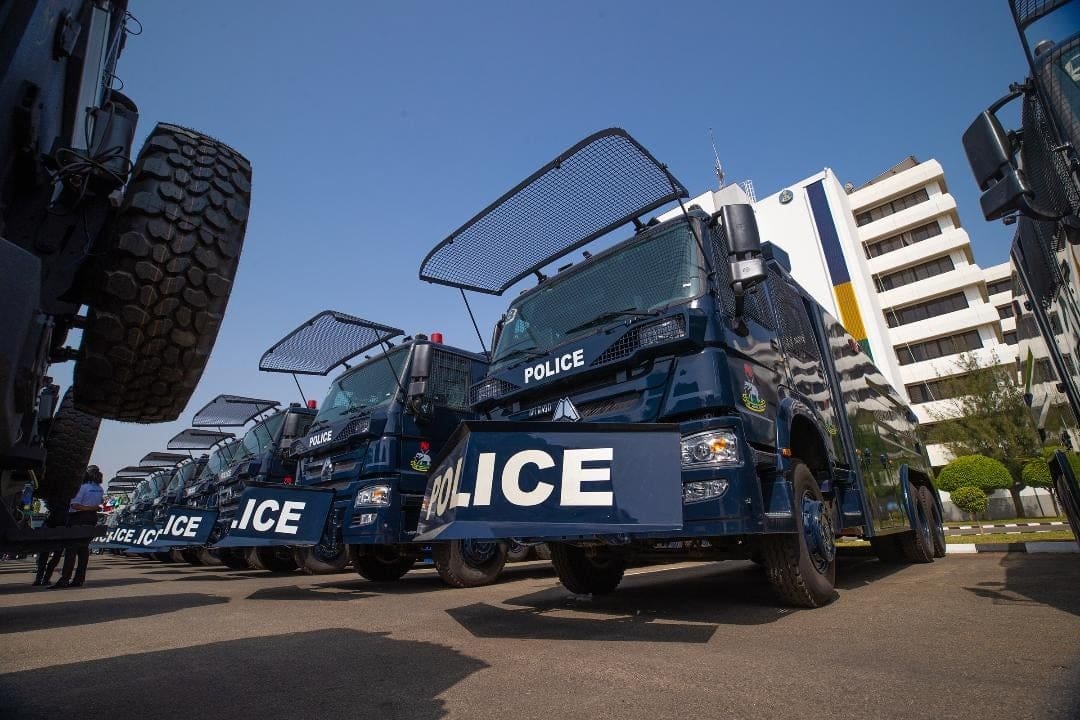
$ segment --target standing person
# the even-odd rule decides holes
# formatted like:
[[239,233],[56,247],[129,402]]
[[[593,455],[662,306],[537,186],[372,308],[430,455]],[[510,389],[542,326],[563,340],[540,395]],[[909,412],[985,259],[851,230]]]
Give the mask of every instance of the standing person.
[[[57,548],[53,550],[42,551],[37,554],[37,573],[33,586],[51,586],[51,577],[63,554],[63,548]],[[67,507],[50,507],[45,526],[51,528],[67,526]]]
[[[87,468],[83,482],[69,506],[68,526],[97,525],[97,514],[103,501],[102,474],[97,466],[92,465]],[[49,589],[57,589],[69,587],[81,587],[84,582],[89,556],[89,541],[72,546],[68,546],[65,550],[63,566],[60,579]],[[79,562],[76,570],[75,560]],[[72,580],[73,569],[75,574]]]

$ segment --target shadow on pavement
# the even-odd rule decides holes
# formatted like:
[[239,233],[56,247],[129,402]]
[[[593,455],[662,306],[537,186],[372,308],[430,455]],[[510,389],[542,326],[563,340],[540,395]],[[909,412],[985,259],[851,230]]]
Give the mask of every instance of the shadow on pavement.
[[[120,587],[158,582],[157,580],[145,578],[95,579],[93,575],[93,568],[91,567],[85,584],[86,589],[109,587]],[[31,586],[33,578],[29,576],[25,585],[8,585],[0,586],[0,596],[25,593],[46,594],[50,596],[55,596],[55,592],[43,587]],[[59,571],[53,573],[52,581],[56,582],[59,576]]]
[[85,600],[77,595],[86,589],[66,589],[54,591],[42,590],[60,598],[72,598],[59,602],[17,606],[5,608],[0,617],[0,634],[86,625],[116,620],[144,617],[168,613],[186,609],[229,602],[228,598],[211,595],[192,593],[165,595],[153,595]]
[[348,601],[367,598],[375,595],[376,593],[334,585],[306,586],[291,585],[287,586],[259,589],[246,597],[250,600],[321,601]]
[[[793,608],[780,607],[762,567],[741,560],[703,564],[669,572],[643,573],[639,576],[628,575],[618,590],[607,596],[581,596],[570,594],[561,586],[505,600],[503,604],[522,607],[514,610],[482,603],[447,610],[450,615],[474,636],[487,638],[587,640],[706,643],[720,625],[758,625],[772,623],[797,611]],[[869,552],[844,550],[839,565],[837,587],[842,590],[856,588],[904,569],[902,565],[885,565]]]
[[995,604],[1036,604],[1047,605],[1080,617],[1080,593],[1076,592],[1080,585],[1080,565],[1073,555],[1058,555],[1052,554],[1036,555],[1018,553],[1003,555],[999,563],[1004,570],[1005,581],[987,581],[965,589],[979,597],[989,599]]
[[[438,696],[476,672],[487,668],[487,664],[444,646],[425,642],[394,640],[383,634],[346,629],[325,630],[239,640],[55,666],[0,676],[0,696],[12,717],[26,718],[89,717],[115,717],[151,710],[155,720],[225,717],[235,720],[277,718],[407,718],[434,720],[448,714]],[[184,679],[180,682],[124,682],[121,696],[104,690],[127,678],[145,677],[148,668],[168,669],[169,676]],[[222,670],[231,668],[240,673],[236,683],[223,681]]]

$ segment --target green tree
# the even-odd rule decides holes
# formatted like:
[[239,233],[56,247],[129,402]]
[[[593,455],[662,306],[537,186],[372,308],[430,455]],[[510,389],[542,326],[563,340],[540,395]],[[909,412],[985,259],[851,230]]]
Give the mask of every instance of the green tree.
[[[1022,480],[1025,486],[1038,489],[1048,489],[1052,488],[1053,481],[1049,466],[1046,460],[1040,458],[1036,458],[1026,463],[1022,469]],[[1058,513],[1056,502],[1054,500],[1054,515]],[[1036,498],[1042,511],[1042,506],[1038,494]]]
[[964,455],[954,459],[939,472],[936,478],[937,488],[950,492],[962,487],[975,487],[988,494],[998,489],[1008,489],[1012,484],[1012,477],[1004,464],[992,458],[981,455]]
[[1025,516],[1020,494],[1023,487],[1022,468],[1027,461],[1040,455],[1041,443],[1029,409],[1024,400],[1024,388],[1019,382],[1013,366],[1000,364],[996,356],[992,356],[990,364],[981,364],[977,357],[965,354],[956,362],[961,374],[943,380],[944,411],[930,413],[936,422],[929,432],[930,441],[944,444],[954,456],[981,455],[997,460],[1005,466],[1012,480],[1008,488],[1013,500],[1017,517]]
[[963,486],[952,491],[950,495],[951,500],[956,507],[962,511],[975,515],[984,512],[988,505],[988,500],[986,494],[979,487]]

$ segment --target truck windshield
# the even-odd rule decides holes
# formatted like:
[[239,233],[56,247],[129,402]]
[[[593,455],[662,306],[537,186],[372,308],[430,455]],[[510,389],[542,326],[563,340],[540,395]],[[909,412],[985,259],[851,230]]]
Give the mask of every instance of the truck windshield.
[[543,286],[513,302],[503,318],[503,329],[493,355],[494,366],[499,366],[525,354],[544,352],[568,340],[595,330],[607,316],[613,321],[638,312],[655,311],[702,294],[706,286],[706,273],[700,251],[686,223],[681,220],[656,234],[646,236],[552,279]]
[[382,358],[376,358],[361,366],[347,372],[334,381],[315,419],[315,423],[337,417],[347,412],[373,407],[390,401],[396,393],[402,369],[408,356],[408,347],[400,347]]
[[237,443],[235,440],[218,447],[212,451],[204,468],[198,479],[203,480],[215,476],[227,467],[231,460],[235,458],[237,451],[233,446]]
[[255,456],[260,454],[272,446],[274,440],[277,436],[285,417],[285,413],[281,412],[254,426],[245,434],[241,441],[241,445],[238,449],[236,460],[240,460]]
[[175,473],[166,490],[167,495],[181,490],[185,484],[190,478],[193,473],[196,464],[193,462],[186,462]]

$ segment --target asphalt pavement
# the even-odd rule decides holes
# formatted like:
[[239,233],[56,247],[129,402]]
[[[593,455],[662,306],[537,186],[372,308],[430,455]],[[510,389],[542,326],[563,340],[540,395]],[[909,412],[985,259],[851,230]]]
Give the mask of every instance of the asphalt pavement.
[[618,718],[925,718],[1080,719],[1080,555],[986,554],[948,557],[929,565],[889,567],[854,549],[841,560],[838,600],[823,609],[794,610],[776,605],[763,572],[748,561],[635,567],[615,594],[600,598],[571,595],[560,586],[546,562],[512,566],[498,586],[461,590],[444,588],[430,569],[411,573],[398,583],[371,583],[352,573],[317,577],[162,564],[151,560],[93,556],[86,587],[52,591],[33,587],[29,562],[0,563],[0,717],[7,718],[421,718]]

